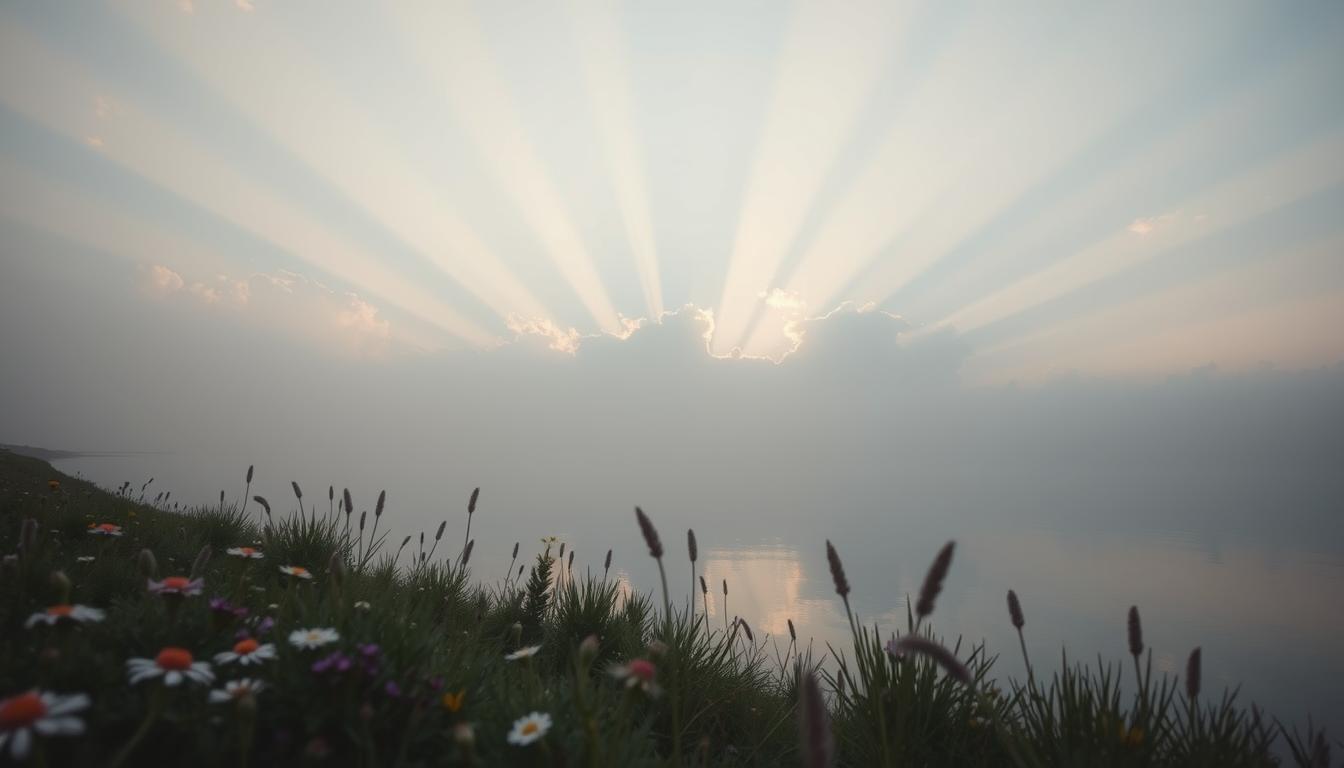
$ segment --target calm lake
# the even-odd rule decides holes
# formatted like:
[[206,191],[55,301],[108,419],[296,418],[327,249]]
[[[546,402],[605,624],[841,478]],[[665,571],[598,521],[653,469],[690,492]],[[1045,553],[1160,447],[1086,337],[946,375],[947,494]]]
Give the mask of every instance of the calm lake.
[[276,512],[295,508],[291,479],[325,510],[328,485],[351,488],[357,510],[371,508],[380,489],[388,489],[387,515],[394,548],[404,535],[432,532],[446,518],[452,554],[462,545],[468,493],[479,482],[483,493],[472,525],[474,573],[483,581],[503,579],[515,540],[527,560],[540,550],[541,536],[556,535],[575,551],[574,571],[600,571],[607,548],[612,548],[614,574],[640,590],[656,590],[657,572],[635,525],[634,504],[649,512],[666,546],[672,590],[684,601],[692,580],[685,553],[686,528],[694,528],[701,548],[698,570],[711,585],[707,606],[713,623],[741,614],[760,635],[787,638],[787,619],[824,654],[827,641],[843,648],[849,632],[825,562],[825,540],[832,540],[842,556],[862,620],[890,629],[904,628],[907,595],[915,593],[937,548],[949,538],[958,542],[951,574],[933,618],[936,632],[987,644],[999,656],[998,675],[1020,676],[1024,669],[1005,607],[1005,590],[1015,588],[1025,608],[1027,646],[1038,669],[1058,665],[1062,648],[1077,660],[1126,661],[1125,619],[1129,605],[1138,604],[1156,669],[1179,673],[1191,648],[1203,647],[1205,691],[1235,686],[1275,717],[1304,724],[1308,712],[1334,734],[1344,733],[1344,610],[1344,542],[1338,481],[1323,478],[1319,470],[1268,469],[1253,463],[1211,462],[1204,471],[1170,471],[1162,460],[1129,463],[1123,475],[1089,470],[1086,461],[1042,471],[1038,460],[999,464],[971,459],[942,473],[906,472],[859,460],[826,474],[775,476],[767,463],[738,465],[736,475],[714,467],[673,477],[626,467],[601,479],[564,459],[505,468],[447,466],[424,454],[401,456],[322,453],[268,456],[158,454],[90,457],[57,461],[58,468],[111,487],[155,478],[148,495],[166,490],[183,503],[217,503],[221,488],[230,500],[241,498],[247,464],[258,465],[252,492],[269,498]]

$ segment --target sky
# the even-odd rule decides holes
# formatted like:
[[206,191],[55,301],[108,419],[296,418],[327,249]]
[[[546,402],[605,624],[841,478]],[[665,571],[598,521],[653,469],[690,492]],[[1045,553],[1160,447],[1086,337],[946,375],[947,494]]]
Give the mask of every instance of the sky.
[[[1211,364],[1224,371],[1321,369],[1344,360],[1344,228],[1344,102],[1337,98],[1344,13],[1335,3],[1040,4],[1029,10],[997,3],[935,2],[613,4],[602,2],[353,4],[185,0],[178,2],[6,5],[0,12],[0,205],[6,269],[56,273],[57,249],[98,257],[115,277],[100,284],[98,304],[190,304],[212,327],[265,329],[333,355],[379,365],[402,358],[500,349],[534,336],[565,356],[599,336],[629,340],[686,307],[712,321],[702,345],[706,356],[788,361],[832,312],[873,313],[905,344],[948,332],[967,347],[956,379],[964,386],[1040,383],[1071,374],[1147,381]],[[52,247],[18,247],[36,237]]]

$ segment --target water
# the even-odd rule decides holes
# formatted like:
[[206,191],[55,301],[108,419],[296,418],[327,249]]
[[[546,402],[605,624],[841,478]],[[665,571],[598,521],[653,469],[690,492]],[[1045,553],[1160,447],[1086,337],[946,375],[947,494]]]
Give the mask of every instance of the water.
[[[711,622],[741,614],[761,636],[787,639],[787,619],[823,654],[827,642],[845,648],[849,631],[825,561],[825,540],[836,543],[853,587],[852,604],[863,620],[890,629],[904,627],[907,596],[915,593],[937,548],[950,539],[957,541],[956,557],[932,622],[939,633],[986,644],[999,655],[998,675],[1021,676],[1024,668],[1005,606],[1006,589],[1016,589],[1025,608],[1027,647],[1038,670],[1058,665],[1063,647],[1077,660],[1127,661],[1125,623],[1130,604],[1139,605],[1156,670],[1179,673],[1191,648],[1202,646],[1206,692],[1241,684],[1243,698],[1288,721],[1304,724],[1308,712],[1334,734],[1344,733],[1344,660],[1337,651],[1344,632],[1344,537],[1339,536],[1338,494],[1291,472],[1219,468],[1167,472],[1159,461],[1131,468],[1120,477],[1076,467],[970,464],[941,473],[904,473],[846,461],[847,471],[776,476],[767,463],[734,473],[690,462],[687,474],[637,470],[636,460],[615,475],[559,459],[553,464],[454,466],[429,455],[367,457],[318,451],[259,459],[253,492],[267,496],[278,513],[296,506],[288,481],[298,479],[309,501],[325,509],[328,483],[352,488],[357,510],[372,507],[378,491],[387,488],[390,542],[449,521],[445,542],[455,554],[464,535],[466,499],[476,481],[484,487],[472,527],[474,572],[487,582],[504,578],[514,541],[522,541],[522,563],[539,551],[541,536],[557,535],[577,553],[574,570],[600,572],[606,551],[613,548],[613,575],[642,590],[656,590],[658,575],[636,527],[632,506],[639,502],[662,534],[674,597],[684,601],[693,584],[684,542],[688,526],[696,530]],[[155,477],[149,495],[165,490],[184,503],[216,503],[222,487],[231,500],[242,496],[247,457],[179,453],[75,458],[56,462],[59,468],[111,487]]]

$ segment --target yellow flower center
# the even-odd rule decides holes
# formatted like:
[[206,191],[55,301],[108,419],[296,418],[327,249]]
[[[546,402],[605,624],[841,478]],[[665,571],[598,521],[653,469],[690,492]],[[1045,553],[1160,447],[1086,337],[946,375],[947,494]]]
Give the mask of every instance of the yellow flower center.
[[535,733],[540,729],[536,722],[528,722],[523,725],[522,730],[522,735],[531,735]]

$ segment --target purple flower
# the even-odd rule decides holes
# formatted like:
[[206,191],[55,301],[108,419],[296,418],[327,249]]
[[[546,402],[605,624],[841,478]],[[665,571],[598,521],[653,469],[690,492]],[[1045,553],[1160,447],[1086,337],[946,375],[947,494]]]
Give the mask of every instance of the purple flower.
[[316,674],[325,674],[331,672],[342,674],[348,671],[352,665],[352,659],[339,651],[332,653],[325,657],[314,662],[311,666],[311,671]]
[[357,645],[360,654],[367,658],[371,658],[379,656],[381,652],[379,645],[374,643],[370,643],[366,644],[361,644]]
[[386,695],[392,698],[399,698],[401,694],[401,687],[394,681],[389,680],[385,685],[384,688]]

